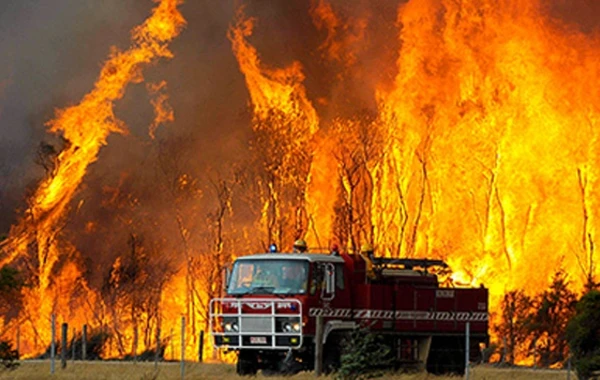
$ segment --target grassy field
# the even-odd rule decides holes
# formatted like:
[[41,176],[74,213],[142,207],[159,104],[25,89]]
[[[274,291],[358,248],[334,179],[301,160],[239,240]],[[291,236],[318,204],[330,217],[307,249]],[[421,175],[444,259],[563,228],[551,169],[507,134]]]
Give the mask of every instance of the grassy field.
[[[11,371],[0,371],[0,379],[21,379],[25,380],[46,379],[66,380],[125,379],[143,380],[166,379],[180,379],[180,363],[160,363],[156,372],[153,363],[109,362],[69,362],[66,369],[61,369],[58,361],[55,374],[50,376],[50,363],[46,361],[38,361],[32,362],[24,361],[18,369]],[[502,369],[485,366],[480,366],[472,369],[470,379],[478,380],[567,380],[567,371],[562,370]],[[227,364],[209,364],[187,363],[185,370],[185,379],[233,379],[238,378],[235,374],[235,366]],[[435,376],[423,373],[415,374],[390,374],[383,377],[385,379],[408,380],[457,380],[463,377]],[[291,377],[266,377],[259,375],[252,379],[289,380],[306,380],[315,378],[313,373],[304,373]],[[576,376],[571,372],[571,379],[575,380]],[[320,379],[327,379],[330,377],[323,377]]]

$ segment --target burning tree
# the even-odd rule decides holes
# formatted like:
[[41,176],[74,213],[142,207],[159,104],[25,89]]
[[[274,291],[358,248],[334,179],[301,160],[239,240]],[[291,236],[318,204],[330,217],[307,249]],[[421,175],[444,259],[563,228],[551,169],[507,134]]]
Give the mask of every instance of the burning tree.
[[[0,315],[5,316],[0,321],[5,318],[9,318],[18,311],[22,301],[20,291],[24,284],[19,272],[15,269],[4,265],[0,270]],[[0,339],[0,364],[9,369],[19,365],[15,361],[19,358],[19,353],[14,349],[12,343]]]
[[331,153],[337,162],[339,182],[340,181],[338,201],[336,208],[336,222],[332,230],[337,234],[336,240],[356,252],[361,242],[368,242],[373,241],[372,206],[375,201],[373,197],[374,170],[380,162],[382,155],[381,151],[382,143],[373,117],[367,114],[350,122],[345,122],[341,120],[334,122],[333,127],[329,132],[333,137],[335,149]]
[[531,318],[529,327],[533,337],[532,347],[539,355],[536,359],[539,365],[546,367],[558,364],[563,364],[566,360],[568,356],[568,347],[566,337],[567,325],[575,310],[576,296],[568,287],[567,276],[563,270],[559,270],[555,274],[549,289],[543,292],[539,297],[534,304],[534,311]]
[[585,379],[589,378],[594,372],[600,370],[600,292],[596,290],[588,291],[577,303],[575,316],[568,322],[567,337],[579,378]]
[[159,183],[166,196],[164,203],[169,205],[165,217],[172,221],[182,255],[181,260],[184,264],[185,280],[185,316],[191,324],[194,338],[196,325],[196,305],[198,301],[194,268],[194,262],[198,253],[193,248],[193,240],[192,231],[196,230],[200,219],[194,214],[198,212],[197,205],[202,195],[199,185],[198,180],[187,172],[191,157],[182,154],[190,140],[189,138],[172,138],[160,142],[158,150]]
[[281,247],[297,238],[307,234],[308,222],[307,208],[305,202],[305,192],[311,165],[311,140],[318,127],[316,112],[307,98],[302,83],[304,78],[300,64],[296,62],[284,69],[269,69],[262,67],[256,49],[245,40],[252,34],[253,20],[246,18],[240,9],[236,26],[230,29],[229,36],[241,70],[245,76],[252,102],[254,139],[251,143],[257,162],[257,185],[262,205],[261,227],[266,233],[264,244],[265,248],[272,242],[276,242]]
[[117,352],[120,357],[127,355],[135,356],[140,348],[156,347],[155,342],[157,331],[161,329],[161,302],[165,284],[173,278],[175,271],[170,258],[161,255],[161,249],[146,242],[140,237],[131,233],[127,242],[129,252],[119,255],[105,278],[102,293],[104,303],[110,314],[111,325],[107,326],[112,333]]
[[[148,345],[155,330],[183,313],[195,334],[205,320],[207,298],[219,292],[220,271],[232,255],[265,248],[272,242],[287,248],[296,237],[306,238],[312,247],[335,241],[354,250],[363,241],[373,242],[379,255],[445,258],[455,270],[454,282],[489,286],[493,307],[505,308],[498,334],[506,336],[509,359],[518,361],[527,298],[543,291],[560,264],[568,274],[579,270],[583,276],[571,279],[573,289],[596,286],[595,232],[597,228],[598,150],[598,36],[583,32],[554,13],[555,2],[505,0],[500,7],[494,0],[455,0],[390,2],[314,1],[294,9],[288,1],[268,11],[295,10],[293,17],[264,19],[263,25],[239,10],[227,34],[242,76],[226,73],[224,77],[246,82],[251,115],[240,130],[248,129],[247,155],[235,159],[244,163],[243,176],[213,176],[221,169],[199,164],[198,131],[147,142],[146,171],[127,170],[120,174],[119,185],[91,179],[88,172],[111,135],[127,131],[113,110],[129,84],[142,82],[141,68],[161,57],[172,57],[168,46],[186,24],[178,11],[179,0],[161,0],[148,20],[134,30],[131,49],[111,53],[92,91],[77,104],[59,111],[48,125],[63,141],[39,145],[37,160],[47,174],[29,198],[26,210],[1,246],[0,265],[13,262],[33,286],[22,290],[23,305],[19,320],[26,325],[30,352],[40,351],[50,340],[42,328],[53,311],[75,323],[88,322],[115,329],[114,356]],[[550,290],[539,302],[541,313],[534,318],[545,362],[561,361],[551,351],[564,352],[550,323],[564,323],[553,294],[567,297],[566,286]],[[153,138],[159,124],[174,120],[173,109],[166,104],[165,83],[160,81],[149,86],[156,118],[148,131]],[[280,19],[289,23],[275,33],[286,49],[269,49],[258,29]],[[298,45],[310,53],[287,56]],[[137,292],[138,286],[149,287],[148,295]],[[528,289],[529,293],[509,292],[505,289]],[[70,311],[77,300],[85,307]],[[227,105],[233,114],[239,105]],[[173,262],[159,261],[169,255]],[[168,270],[156,273],[161,264]]]
[[[60,252],[72,252],[66,243],[61,243],[60,235],[72,201],[86,173],[88,166],[97,159],[98,153],[111,133],[125,131],[123,123],[116,118],[113,110],[114,102],[122,98],[127,84],[141,81],[141,67],[162,57],[173,57],[168,48],[169,42],[179,34],[185,22],[177,8],[178,0],[162,0],[155,9],[151,17],[133,31],[131,48],[122,52],[115,49],[103,68],[93,90],[85,96],[79,104],[56,112],[56,118],[48,123],[51,133],[61,133],[66,144],[59,154],[42,145],[43,163],[50,162],[45,158],[52,157],[52,165],[48,165],[49,176],[41,182],[31,198],[28,209],[18,225],[13,226],[8,239],[1,246],[0,266],[22,257],[33,258],[33,287],[25,293],[26,305],[22,312],[30,321],[35,335],[28,337],[31,342],[41,340],[41,344],[46,345],[51,338],[38,327],[52,313],[58,311],[67,316],[68,307],[56,308],[63,278],[77,278],[79,274],[71,277],[73,271],[80,270],[74,265],[59,265],[64,258]],[[36,344],[34,350],[42,348]],[[61,276],[54,276],[58,270]]]
[[502,356],[501,361],[511,364],[515,364],[515,358],[521,359],[529,355],[530,330],[529,329],[531,311],[531,298],[522,291],[510,291],[505,294],[501,306],[502,313],[499,321],[495,328],[495,332],[502,341]]

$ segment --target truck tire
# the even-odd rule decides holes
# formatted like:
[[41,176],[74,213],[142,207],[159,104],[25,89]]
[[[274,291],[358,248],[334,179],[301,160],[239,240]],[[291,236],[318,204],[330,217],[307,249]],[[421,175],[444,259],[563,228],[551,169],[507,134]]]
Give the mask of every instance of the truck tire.
[[323,346],[323,372],[326,374],[330,374],[339,370],[341,366],[342,348],[348,344],[351,340],[350,333],[346,332],[340,332],[338,333],[332,333],[328,339],[327,343]]
[[236,373],[241,376],[249,376],[256,375],[258,368],[258,363],[256,355],[253,351],[248,351],[244,350],[239,352],[238,357],[236,368]]
[[341,353],[339,347],[335,347],[334,345],[325,345],[324,347],[323,366],[322,364],[323,373],[327,375],[332,373],[336,371],[340,368],[341,364]]
[[463,375],[465,367],[465,354],[464,347],[462,347],[460,338],[446,337],[434,337],[426,366],[427,372],[436,375],[445,375],[450,374]]

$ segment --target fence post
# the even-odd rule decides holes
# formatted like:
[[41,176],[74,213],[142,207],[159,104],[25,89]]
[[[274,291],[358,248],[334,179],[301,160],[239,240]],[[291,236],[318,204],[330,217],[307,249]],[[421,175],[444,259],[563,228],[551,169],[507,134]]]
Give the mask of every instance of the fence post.
[[84,361],[86,360],[86,356],[87,334],[87,325],[85,324],[83,325],[82,334],[82,361]]
[[185,316],[182,316],[181,319],[181,379],[184,379],[185,373]]
[[136,363],[137,361],[137,354],[138,336],[138,331],[137,326],[134,326],[134,328],[133,335],[134,333],[133,340],[133,362]]
[[199,345],[198,358],[198,362],[201,363],[203,362],[203,355],[204,337],[204,330],[200,331]]
[[534,349],[533,356],[534,361],[533,365],[533,369],[537,369],[537,337],[535,337],[533,343],[534,344],[533,351]]
[[156,337],[156,342],[155,361],[155,370],[157,370],[159,357],[160,353],[161,346],[160,341],[160,328],[161,327],[157,326]]
[[67,365],[67,342],[68,328],[68,324],[63,322],[62,326],[61,343],[61,369],[65,369]]
[[465,380],[469,380],[470,358],[470,322],[466,322],[465,341]]
[[170,333],[171,352],[171,360],[175,361],[176,359],[175,353],[174,350],[174,333],[173,328],[171,328]]
[[316,317],[316,322],[315,345],[315,357],[314,359],[315,377],[321,376],[322,372],[323,347],[323,317],[324,316],[320,315]]
[[51,314],[51,350],[50,354],[51,360],[51,374],[55,374],[55,337],[56,333],[55,324],[55,314]]
[[17,327],[16,345],[17,357],[18,360],[20,360],[20,323]]
[[75,352],[76,334],[76,328],[73,328],[72,339],[71,338],[72,352],[72,361],[74,365],[75,359]]
[[567,365],[567,380],[570,380],[571,376],[571,355],[569,352],[569,355]]

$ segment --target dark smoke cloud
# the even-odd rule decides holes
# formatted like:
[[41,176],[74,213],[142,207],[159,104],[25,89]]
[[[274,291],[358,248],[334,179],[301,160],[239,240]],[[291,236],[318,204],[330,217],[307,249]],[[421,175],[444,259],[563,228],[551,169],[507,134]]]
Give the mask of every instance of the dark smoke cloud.
[[89,90],[98,73],[99,63],[106,57],[110,44],[121,45],[127,41],[129,28],[144,18],[142,2],[125,2],[117,0],[108,0],[101,3],[92,0],[72,1],[11,0],[0,2],[0,50],[3,56],[0,65],[0,158],[0,231],[6,231],[15,220],[14,209],[24,207],[24,197],[27,187],[35,185],[42,172],[33,162],[36,148],[42,139],[52,139],[46,135],[44,123],[52,117],[54,108],[59,108],[76,101]]
[[553,0],[546,4],[548,12],[551,17],[555,18],[570,27],[582,32],[589,34],[597,34],[600,30],[600,2],[593,0]]
[[[79,101],[85,93],[91,90],[102,63],[107,58],[111,45],[124,50],[129,46],[130,30],[145,19],[154,5],[151,1],[93,0],[57,0],[53,1],[33,0],[0,1],[0,50],[4,54],[0,64],[0,232],[6,232],[17,217],[14,210],[24,208],[27,189],[34,187],[44,173],[34,162],[37,147],[42,140],[57,143],[56,137],[47,134],[44,124],[53,117],[54,109],[63,108]],[[171,127],[170,133],[194,134],[202,150],[214,149],[215,141],[232,132],[245,103],[243,83],[225,35],[235,7],[232,2],[189,1],[181,7],[189,26],[172,47],[177,58],[167,62],[163,61],[145,71],[147,81],[167,80],[177,119],[177,124],[163,127],[159,134]],[[139,161],[143,152],[136,151],[123,154],[122,146],[128,144],[123,140],[136,139],[148,143],[147,128],[153,117],[144,84],[130,86],[125,98],[117,105],[116,112],[128,125],[131,132],[128,137],[113,136],[102,153],[97,166],[117,172]]]

